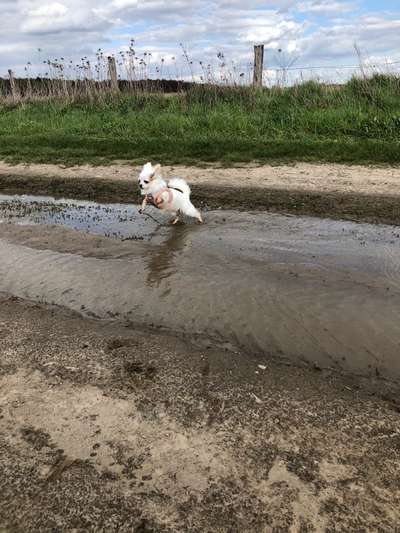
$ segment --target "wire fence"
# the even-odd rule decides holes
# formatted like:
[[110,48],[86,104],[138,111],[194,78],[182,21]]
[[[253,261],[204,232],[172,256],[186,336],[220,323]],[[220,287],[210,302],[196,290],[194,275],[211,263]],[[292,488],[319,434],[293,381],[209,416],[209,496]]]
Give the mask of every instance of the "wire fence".
[[311,80],[329,84],[341,84],[346,82],[352,77],[370,77],[376,74],[395,75],[400,75],[400,60],[395,61],[379,62],[366,62],[350,65],[324,65],[302,66],[293,66],[286,68],[267,69],[266,74],[266,83],[289,85]]
[[[346,83],[350,78],[355,77],[367,78],[377,74],[400,76],[400,60],[392,60],[390,61],[364,61],[357,64],[329,65],[299,65],[284,67],[269,67],[264,64],[263,75],[263,85],[268,87],[277,86],[290,86],[309,81],[313,81],[333,85]],[[243,85],[250,85],[253,81],[253,62],[248,62],[236,67],[236,73],[240,72],[239,79],[239,83]],[[229,81],[229,76],[227,77],[225,72],[220,72],[220,79],[221,83]]]

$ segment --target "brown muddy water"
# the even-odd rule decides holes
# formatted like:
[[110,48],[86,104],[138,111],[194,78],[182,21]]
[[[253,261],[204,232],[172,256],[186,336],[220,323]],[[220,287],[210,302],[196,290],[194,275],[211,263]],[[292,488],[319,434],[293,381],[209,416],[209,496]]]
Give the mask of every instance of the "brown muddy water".
[[160,328],[200,340],[206,344],[219,343],[234,352],[245,351],[259,354],[260,358],[275,357],[361,374],[369,374],[398,381],[400,376],[400,230],[393,226],[360,224],[307,217],[293,217],[264,213],[242,213],[218,210],[205,213],[206,224],[169,226],[159,211],[149,210],[151,217],[138,215],[137,206],[96,204],[89,202],[22,196],[0,196],[0,290],[28,299],[64,306],[90,316],[115,319],[138,326]]

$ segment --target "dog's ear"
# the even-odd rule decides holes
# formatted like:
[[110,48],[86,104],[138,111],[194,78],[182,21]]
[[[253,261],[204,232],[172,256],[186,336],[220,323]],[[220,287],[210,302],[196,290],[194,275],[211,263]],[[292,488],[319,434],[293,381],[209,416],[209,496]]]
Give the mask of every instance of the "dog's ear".
[[156,177],[161,177],[161,166],[162,165],[158,164],[153,167],[153,173],[151,177],[151,179],[154,179]]

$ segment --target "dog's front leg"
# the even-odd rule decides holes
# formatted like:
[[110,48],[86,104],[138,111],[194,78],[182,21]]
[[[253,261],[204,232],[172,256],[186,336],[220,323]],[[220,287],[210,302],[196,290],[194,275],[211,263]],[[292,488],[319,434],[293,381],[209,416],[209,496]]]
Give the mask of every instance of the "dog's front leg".
[[145,195],[143,201],[141,205],[141,209],[140,207],[139,212],[141,214],[143,214],[147,205],[148,201],[147,195]]

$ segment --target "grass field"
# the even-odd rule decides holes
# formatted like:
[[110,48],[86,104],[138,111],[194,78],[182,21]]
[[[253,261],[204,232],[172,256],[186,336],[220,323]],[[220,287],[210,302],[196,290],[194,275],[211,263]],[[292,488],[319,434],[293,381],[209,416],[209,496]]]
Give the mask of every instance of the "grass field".
[[231,88],[199,86],[184,93],[173,95],[135,93],[131,94],[106,95],[90,100],[34,99],[0,103],[0,158],[8,161],[55,162],[66,164],[101,163],[119,160],[127,160],[139,163],[148,159],[169,163],[201,164],[208,162],[227,164],[248,162],[321,161],[369,164],[369,163],[400,164],[400,77],[377,75],[368,80],[353,79],[343,86],[330,86],[309,82],[294,87],[257,90],[243,87]]

